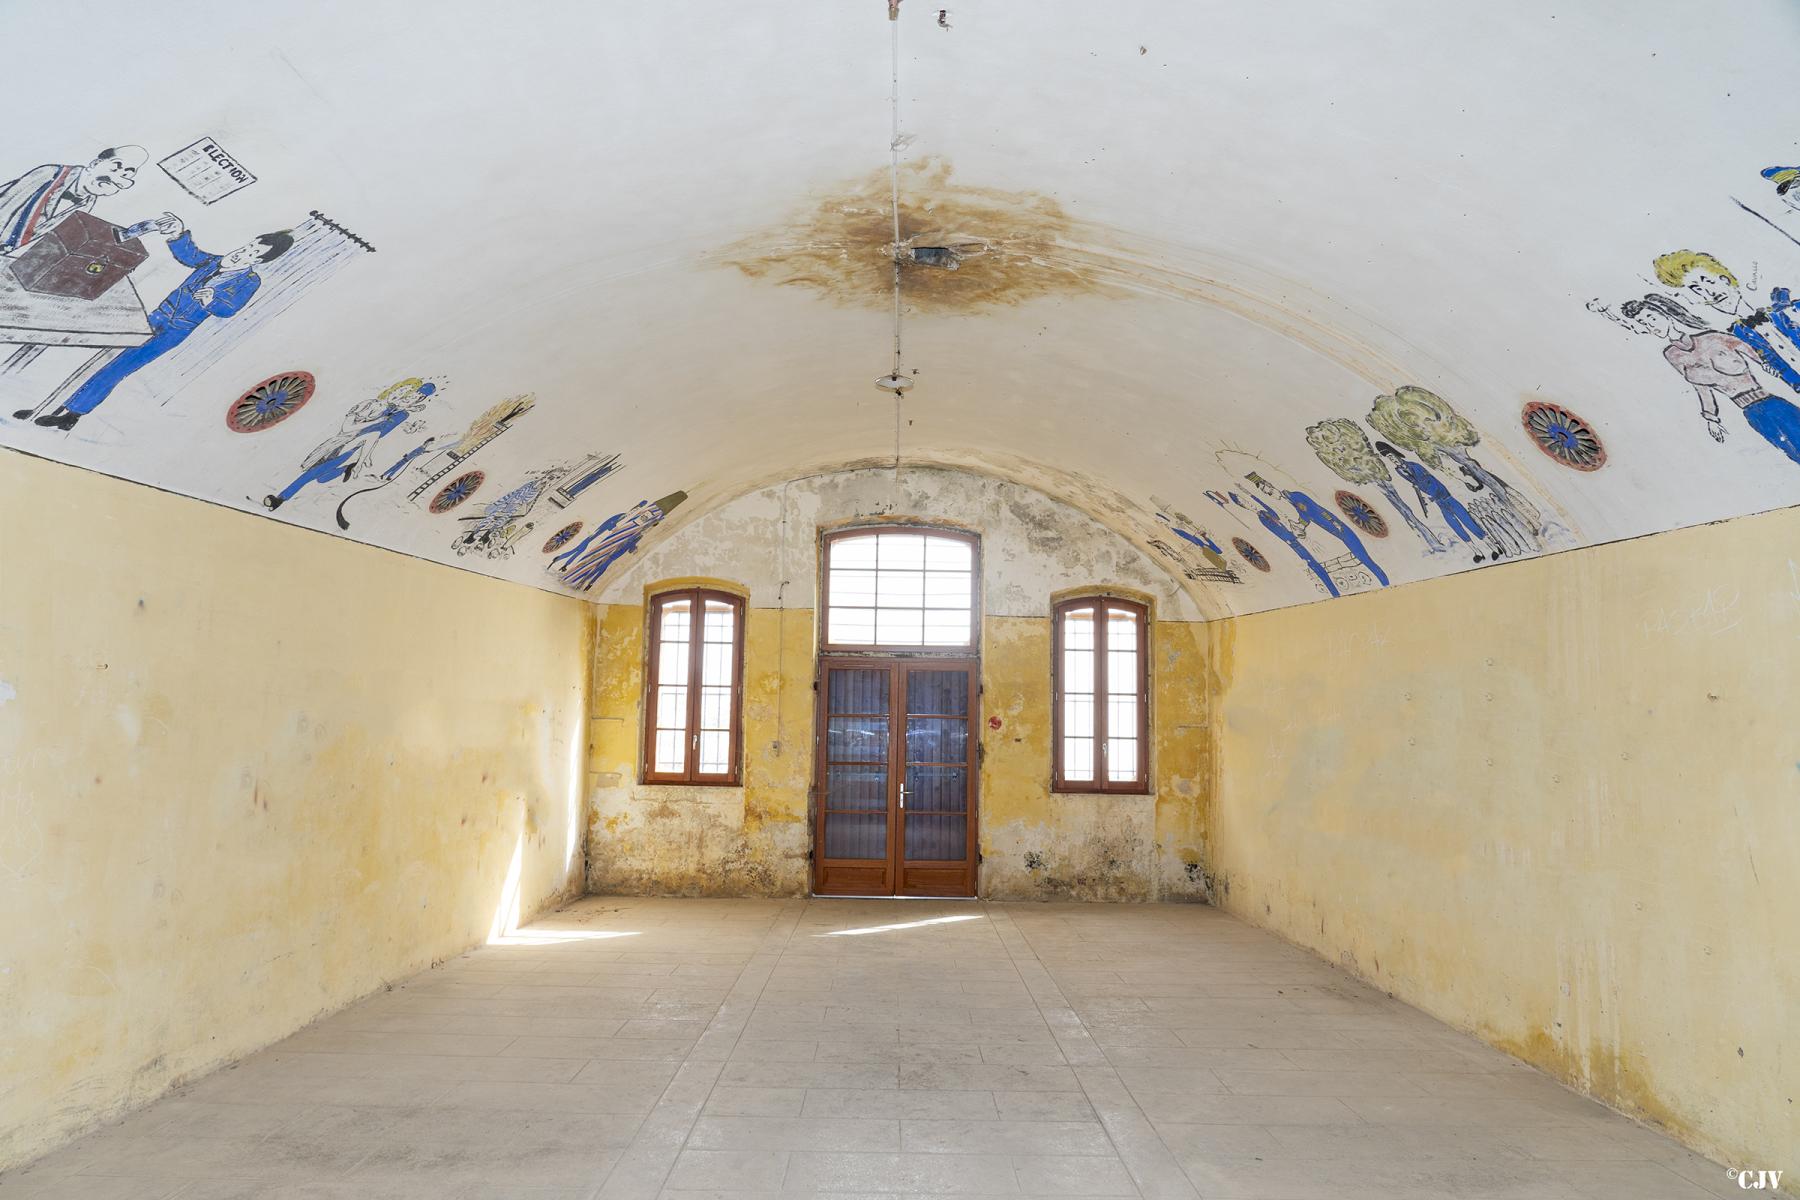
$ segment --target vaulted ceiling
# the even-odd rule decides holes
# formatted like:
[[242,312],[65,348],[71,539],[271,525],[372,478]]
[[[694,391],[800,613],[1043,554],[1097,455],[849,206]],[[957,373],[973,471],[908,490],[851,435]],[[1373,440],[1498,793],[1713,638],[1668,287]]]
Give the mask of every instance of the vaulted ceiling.
[[[1213,614],[1256,611],[1794,503],[1800,499],[1800,341],[1776,290],[1800,277],[1796,134],[1782,127],[1800,11],[1777,0],[1732,5],[1557,4],[971,0],[878,0],[490,4],[184,0],[170,7],[71,0],[40,11],[1,80],[14,112],[0,182],[0,444],[536,587],[580,592],[622,555],[759,484],[851,463],[943,464],[1013,478],[1080,507],[1158,556]],[[897,327],[904,394],[874,384],[894,369]]]

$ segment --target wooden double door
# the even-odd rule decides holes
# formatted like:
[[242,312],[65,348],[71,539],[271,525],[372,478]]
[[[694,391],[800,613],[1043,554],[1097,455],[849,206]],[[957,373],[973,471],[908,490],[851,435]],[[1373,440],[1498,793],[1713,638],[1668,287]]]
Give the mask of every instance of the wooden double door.
[[814,845],[815,893],[835,895],[974,896],[977,882],[978,664],[973,660],[826,658],[820,662]]

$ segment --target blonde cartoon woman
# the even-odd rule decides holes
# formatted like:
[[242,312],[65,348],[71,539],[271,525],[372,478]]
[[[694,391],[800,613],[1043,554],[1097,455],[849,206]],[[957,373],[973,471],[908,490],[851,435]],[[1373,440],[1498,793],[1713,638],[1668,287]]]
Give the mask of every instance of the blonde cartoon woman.
[[[1746,296],[1734,273],[1710,253],[1683,249],[1667,253],[1654,260],[1653,267],[1660,282],[1687,295],[1719,315],[1731,335],[1755,351],[1767,369],[1791,389],[1800,391],[1800,373],[1787,357],[1800,349],[1800,325],[1793,314],[1794,302],[1787,287],[1772,288],[1768,305],[1759,308]],[[1777,332],[1787,345],[1781,345],[1771,334]]]
[[346,415],[338,433],[320,445],[303,461],[301,473],[281,491],[264,496],[262,505],[273,512],[308,486],[349,480],[366,471],[377,443],[397,430],[415,431],[421,427],[409,418],[424,408],[436,391],[436,385],[413,378],[392,385],[372,399],[352,408]]

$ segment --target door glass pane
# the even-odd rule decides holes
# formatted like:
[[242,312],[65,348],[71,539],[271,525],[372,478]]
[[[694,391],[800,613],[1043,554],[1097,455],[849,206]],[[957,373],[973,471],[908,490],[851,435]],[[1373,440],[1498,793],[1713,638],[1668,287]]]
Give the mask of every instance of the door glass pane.
[[832,668],[829,673],[828,688],[828,711],[833,714],[886,714],[889,710],[889,672],[884,669],[868,670]]
[[910,862],[929,861],[964,861],[967,857],[967,817],[964,813],[946,814],[913,814],[909,811],[905,825],[905,859]]
[[888,762],[891,725],[889,714],[892,676],[889,669],[829,669],[826,676],[827,761],[823,803],[825,827],[823,857],[833,859],[884,859],[888,856],[889,787]]
[[834,717],[828,717],[827,758],[831,762],[868,763],[885,763],[888,759],[889,721],[887,717]]
[[968,767],[959,766],[923,766],[909,765],[907,769],[907,790],[906,810],[909,821],[916,813],[967,812]]
[[842,765],[833,765],[829,771],[826,802],[826,810],[885,811],[888,803],[888,775],[886,767]]
[[907,689],[907,708],[909,713],[946,716],[965,716],[968,712],[969,675],[961,669],[949,671],[929,670],[913,670],[908,672]]
[[885,811],[873,813],[827,813],[825,821],[825,857],[835,859],[884,859],[887,855],[887,815]]
[[907,741],[906,754],[908,763],[962,763],[967,761],[968,722],[966,717],[945,718],[925,717],[908,717],[906,734]]

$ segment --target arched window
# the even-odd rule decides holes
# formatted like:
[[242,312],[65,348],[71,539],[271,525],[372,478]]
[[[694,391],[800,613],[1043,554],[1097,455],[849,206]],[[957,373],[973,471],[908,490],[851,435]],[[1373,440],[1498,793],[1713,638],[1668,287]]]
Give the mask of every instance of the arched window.
[[826,535],[824,542],[824,608],[823,643],[826,650],[969,651],[976,645],[977,545],[974,535],[950,531],[897,526],[848,530]]
[[711,589],[693,588],[660,593],[652,598],[644,758],[644,782],[734,785],[740,781],[744,600],[737,596]]
[[1063,601],[1054,606],[1054,788],[1063,792],[1147,793],[1148,678],[1147,609],[1143,604],[1106,596],[1086,596]]

